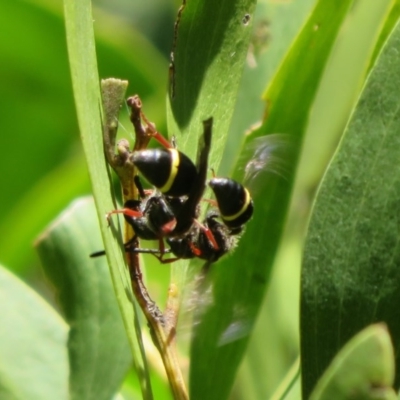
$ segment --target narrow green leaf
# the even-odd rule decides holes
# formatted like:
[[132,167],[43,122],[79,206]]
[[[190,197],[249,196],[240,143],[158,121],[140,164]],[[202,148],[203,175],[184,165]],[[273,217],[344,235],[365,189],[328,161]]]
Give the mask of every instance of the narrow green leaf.
[[[400,137],[398,133],[398,124],[400,104],[397,88],[400,84],[400,74],[399,69],[400,27],[397,25],[371,73],[345,135],[320,188],[311,219],[304,255],[302,282],[301,317],[303,396],[307,398],[316,382],[343,344],[357,332],[372,322],[381,321],[386,323],[392,335],[396,354],[399,345],[400,331],[398,312],[400,289],[398,231],[397,216],[400,193],[400,172],[398,160],[400,149]],[[398,388],[400,381],[400,372],[397,368],[395,384]],[[400,359],[396,356],[396,364]]]
[[[257,181],[258,188],[257,193],[253,193],[255,208],[254,216],[233,255],[223,259],[212,268],[210,279],[213,283],[213,288],[211,305],[202,316],[202,320],[196,330],[191,356],[194,361],[191,367],[192,393],[200,395],[207,394],[207,398],[214,399],[226,398],[232,385],[236,370],[244,352],[268,283],[275,256],[283,228],[292,186],[292,178],[285,180],[273,174],[267,174]],[[317,89],[318,83],[338,31],[352,1],[324,1],[318,2],[312,14],[300,33],[266,94],[268,105],[268,117],[261,128],[248,139],[274,132],[291,134],[297,141],[293,146],[295,154],[286,154],[289,173],[294,168],[302,136],[305,130],[309,111]],[[234,177],[240,178],[241,172],[238,164]]]
[[381,30],[379,39],[378,39],[373,56],[371,58],[369,68],[370,69],[372,68],[380,52],[382,47],[386,42],[389,36],[396,24],[398,20],[400,12],[400,0],[393,0],[391,6],[387,19]]
[[298,34],[314,5],[315,0],[307,0],[287,2],[272,2],[268,0],[259,0],[254,14],[253,31],[241,81],[234,113],[231,124],[227,144],[224,150],[223,159],[218,173],[226,174],[230,173],[242,148],[237,144],[242,142],[244,132],[248,131],[250,127],[261,121],[265,107],[265,103],[262,98],[262,94],[265,90],[266,85],[273,77],[292,43]]
[[107,226],[104,216],[107,212],[115,208],[110,195],[111,189],[107,166],[105,161],[102,137],[102,117],[101,112],[102,106],[96,60],[93,27],[93,18],[91,14],[91,4],[89,0],[64,0],[64,4],[68,49],[75,100],[80,130],[84,151],[86,156],[102,235],[110,268],[111,275],[117,299],[128,335],[136,370],[139,376],[143,394],[145,398],[152,398],[150,383],[143,351],[140,329],[136,329],[139,325],[135,319],[136,315],[129,274],[125,264],[122,248],[117,246],[117,240],[121,240],[121,232]]
[[68,399],[68,380],[69,370],[67,348],[68,327],[55,311],[39,296],[23,283],[4,268],[0,266],[0,296],[1,312],[0,335],[0,398],[10,400],[39,400]]
[[320,81],[312,111],[309,118],[304,144],[299,165],[299,172],[296,184],[297,188],[303,191],[299,196],[312,198],[308,193],[303,193],[317,187],[341,137],[363,87],[382,27],[387,25],[387,15],[394,0],[383,0],[375,3],[368,0],[358,0],[354,5],[349,13],[337,39],[335,46]]
[[[255,0],[225,0],[217,2],[210,0],[187,1],[178,19],[178,28],[176,32],[176,47],[174,51],[174,67],[169,100],[168,120],[169,132],[177,135],[179,147],[193,159],[196,152],[197,138],[202,132],[202,121],[210,117],[214,118],[212,148],[209,160],[210,167],[217,169],[221,159],[223,150],[234,109],[238,89],[248,48],[253,23]],[[198,369],[197,364],[203,361],[195,355],[191,356],[190,388],[191,398],[223,398],[229,393],[232,382],[232,370],[228,369],[228,374],[224,374],[222,370],[212,378],[205,379],[203,372]],[[178,264],[173,270],[173,279],[177,281],[184,270]],[[204,356],[213,352],[213,345],[204,352]]]
[[174,51],[174,71],[173,78],[170,84],[170,93],[168,107],[168,125],[170,134],[177,135],[179,147],[193,159],[195,155],[197,140],[202,130],[202,121],[210,117],[214,117],[213,142],[210,159],[210,165],[217,168],[221,159],[227,133],[230,125],[251,33],[253,16],[256,0],[223,0],[216,2],[212,0],[193,0],[187,2],[182,11],[176,34],[176,47]]
[[295,393],[300,394],[298,388],[300,381],[300,359],[299,356],[289,370],[287,374],[273,395],[271,400],[279,400],[287,398],[290,395],[294,396]]
[[328,400],[332,399],[339,400],[354,399],[377,400],[393,400],[397,398],[396,394],[392,387],[394,379],[394,351],[389,333],[383,324],[369,326],[359,333],[348,342],[335,357],[311,394],[310,400]]
[[[273,275],[268,286],[268,294],[263,300],[256,323],[236,379],[235,394],[239,391],[243,398],[262,399],[270,398],[285,375],[292,362],[292,356],[298,352],[299,344],[298,324],[299,314],[300,242],[293,240],[294,229],[290,229],[291,239],[283,240],[276,258]],[[265,105],[261,97],[266,83],[270,80],[308,16],[316,1],[301,0],[288,3],[264,1],[258,1],[254,23],[254,30],[236,106],[223,159],[218,174],[229,174],[240,150],[237,144],[242,141],[243,134],[249,127],[260,121]],[[262,354],[268,354],[268,358],[261,355],[260,348],[264,349]],[[296,387],[300,398],[300,383]]]
[[70,399],[109,399],[118,389],[132,361],[127,337],[113,289],[105,256],[94,259],[89,258],[89,254],[102,247],[93,199],[85,199],[73,203],[41,236],[37,243],[37,250],[46,273],[57,291],[60,303],[71,329],[68,343],[70,363]]

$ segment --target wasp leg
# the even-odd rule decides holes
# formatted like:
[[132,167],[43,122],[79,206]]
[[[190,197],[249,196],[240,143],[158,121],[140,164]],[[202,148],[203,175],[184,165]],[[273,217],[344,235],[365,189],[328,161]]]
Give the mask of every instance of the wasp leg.
[[201,200],[208,203],[209,204],[213,207],[218,208],[218,202],[216,200],[212,199],[210,199],[202,198]]
[[211,230],[206,226],[201,223],[197,220],[195,219],[194,221],[204,233],[212,246],[214,249],[215,250],[219,250],[219,246]]
[[172,144],[166,139],[156,130],[155,125],[156,124],[151,123],[146,117],[143,112],[141,112],[141,116],[142,120],[146,123],[146,130],[148,135],[152,137],[156,140],[163,146],[168,149],[169,148],[173,148]]
[[143,217],[143,213],[139,211],[134,210],[130,208],[121,208],[123,209],[119,209],[111,211],[106,214],[106,218],[109,223],[110,223],[110,221],[111,215],[116,214],[123,214],[126,216],[137,218]]
[[[124,243],[124,247],[126,252],[130,251],[130,249],[132,245],[137,239],[136,235],[135,237],[134,235],[128,242]],[[102,251],[97,251],[90,254],[90,257],[93,258],[106,255],[106,251],[104,250],[100,250]]]

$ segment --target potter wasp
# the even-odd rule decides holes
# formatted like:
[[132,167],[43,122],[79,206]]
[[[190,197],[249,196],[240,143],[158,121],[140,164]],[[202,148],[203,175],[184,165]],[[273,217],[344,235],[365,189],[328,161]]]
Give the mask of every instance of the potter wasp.
[[[242,231],[244,224],[252,217],[253,205],[248,189],[232,179],[213,177],[208,183],[215,196],[215,201],[209,200],[217,209],[208,212],[202,222],[198,221],[200,206],[207,182],[208,159],[211,145],[212,127],[212,118],[203,122],[203,135],[200,142],[196,165],[183,153],[162,141],[164,147],[157,149],[148,149],[133,152],[130,157],[131,161],[150,184],[157,189],[151,194],[147,196],[137,175],[134,179],[141,199],[127,201],[123,209],[111,211],[108,216],[115,213],[123,213],[127,222],[133,227],[136,236],[125,246],[128,251],[153,253],[163,264],[182,258],[199,258],[214,262],[233,248],[236,243],[236,236]],[[136,238],[159,241],[159,249],[154,251],[135,248]],[[175,257],[168,259],[162,258],[166,252],[164,238]],[[104,254],[100,252],[93,255]]]

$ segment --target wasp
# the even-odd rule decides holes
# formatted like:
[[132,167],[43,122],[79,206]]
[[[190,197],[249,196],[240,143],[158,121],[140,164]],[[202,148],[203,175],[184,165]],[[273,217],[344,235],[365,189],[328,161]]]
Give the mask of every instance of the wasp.
[[[197,166],[184,154],[171,146],[155,149],[136,151],[131,154],[130,159],[142,174],[157,190],[154,195],[146,196],[139,179],[135,176],[135,182],[141,198],[140,200],[130,200],[125,203],[123,209],[110,211],[107,216],[117,213],[123,213],[126,220],[134,229],[136,236],[144,240],[159,240],[159,253],[163,256],[165,250],[163,239],[167,237],[181,237],[191,230],[194,224],[198,224],[197,220],[199,213],[199,204],[205,191],[208,168],[208,157],[210,152],[213,120],[211,118],[203,122],[203,133],[199,147]],[[218,246],[211,232],[205,228],[205,233],[214,246]]]
[[[185,235],[178,237],[168,237],[166,239],[171,251],[176,257],[185,259],[197,257],[211,262],[215,262],[222,256],[232,250],[236,246],[238,235],[242,232],[245,225],[250,219],[253,213],[253,202],[248,190],[244,186],[232,179],[228,178],[217,178],[213,177],[208,183],[214,194],[216,199],[215,201],[209,201],[217,208],[208,212],[201,224],[197,222]],[[213,241],[209,240],[210,234],[213,238]]]
[[[245,186],[230,178],[213,177],[207,182],[208,160],[211,145],[212,127],[212,118],[203,122],[203,133],[198,152],[197,166],[184,154],[167,141],[160,141],[163,148],[134,151],[129,158],[139,171],[156,190],[149,195],[144,191],[139,176],[135,176],[135,182],[141,199],[128,201],[122,210],[111,211],[108,216],[114,213],[123,213],[127,222],[134,228],[135,236],[130,242],[132,246],[124,245],[128,251],[153,253],[161,262],[171,262],[181,258],[199,258],[214,262],[235,247],[238,236],[252,216],[254,205],[249,191]],[[254,157],[246,164],[246,175],[253,177],[263,171],[267,162],[271,159],[271,141],[257,140]],[[208,202],[216,208],[208,212],[203,220],[199,223],[200,205],[207,183],[216,198]],[[148,240],[159,240],[159,250],[140,249],[135,246],[137,238]],[[164,254],[170,251],[176,258],[164,259]],[[171,248],[165,249],[164,239]]]
[[[132,162],[146,179],[158,190],[166,201],[173,207],[175,206],[176,225],[173,230],[168,236],[179,236],[184,234],[189,231],[199,214],[199,204],[203,196],[205,189],[208,170],[208,158],[211,146],[212,128],[213,121],[211,117],[210,119],[203,121],[203,134],[199,145],[197,166],[183,153],[174,148],[169,148],[151,149],[134,152],[131,157]],[[181,200],[171,200],[177,198]]]
[[[210,261],[215,261],[228,252],[234,247],[237,241],[235,235],[241,233],[246,222],[251,218],[253,211],[253,202],[248,190],[242,185],[232,179],[213,177],[208,183],[215,196],[216,200],[211,202],[218,210],[209,211],[201,224],[197,219],[199,212],[199,206],[206,183],[207,162],[209,144],[207,150],[200,153],[198,169],[189,158],[175,149],[166,149],[144,150],[133,154],[132,161],[151,184],[158,189],[159,194],[148,199],[144,212],[144,217],[126,217],[128,222],[134,227],[139,237],[146,239],[150,239],[149,235],[145,237],[137,227],[138,222],[146,221],[145,226],[155,233],[154,239],[161,239],[159,246],[160,251],[158,259],[162,262],[171,262],[181,258],[192,258],[196,257]],[[161,241],[165,237],[171,252],[177,257],[170,259],[163,259],[164,245]],[[176,222],[175,227],[171,230],[164,228]],[[148,203],[157,203],[159,207],[148,207]],[[164,173],[155,173],[160,169],[162,164]],[[152,221],[156,221],[160,224],[156,225]]]
[[[197,221],[186,234],[176,237],[165,237],[172,253],[178,258],[192,258],[197,257],[212,262],[216,261],[225,254],[229,252],[236,246],[238,239],[246,224],[252,218],[254,206],[250,191],[247,187],[233,179],[214,176],[207,182],[215,197],[215,201],[208,200],[215,208],[207,213],[201,224]],[[265,173],[272,173],[284,178],[288,175],[287,163],[293,143],[289,135],[279,134],[274,134],[254,139],[247,148],[242,162],[244,166],[244,179],[251,187],[254,192],[262,185],[260,177],[266,178]],[[209,240],[211,235],[214,240]],[[264,183],[269,180],[263,179]]]

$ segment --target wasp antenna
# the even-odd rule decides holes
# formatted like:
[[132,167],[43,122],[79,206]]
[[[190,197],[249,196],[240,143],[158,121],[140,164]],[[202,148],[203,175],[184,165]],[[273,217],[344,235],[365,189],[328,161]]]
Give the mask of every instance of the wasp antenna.
[[94,252],[89,255],[91,259],[92,258],[95,258],[106,255],[106,254],[105,250],[102,250]]
[[128,115],[129,115],[131,111],[127,100],[126,102],[125,100],[124,105],[125,109]]
[[116,122],[117,120],[118,125],[125,133],[130,135],[132,138],[132,135],[133,137],[132,132],[129,132],[119,119],[116,118]]

